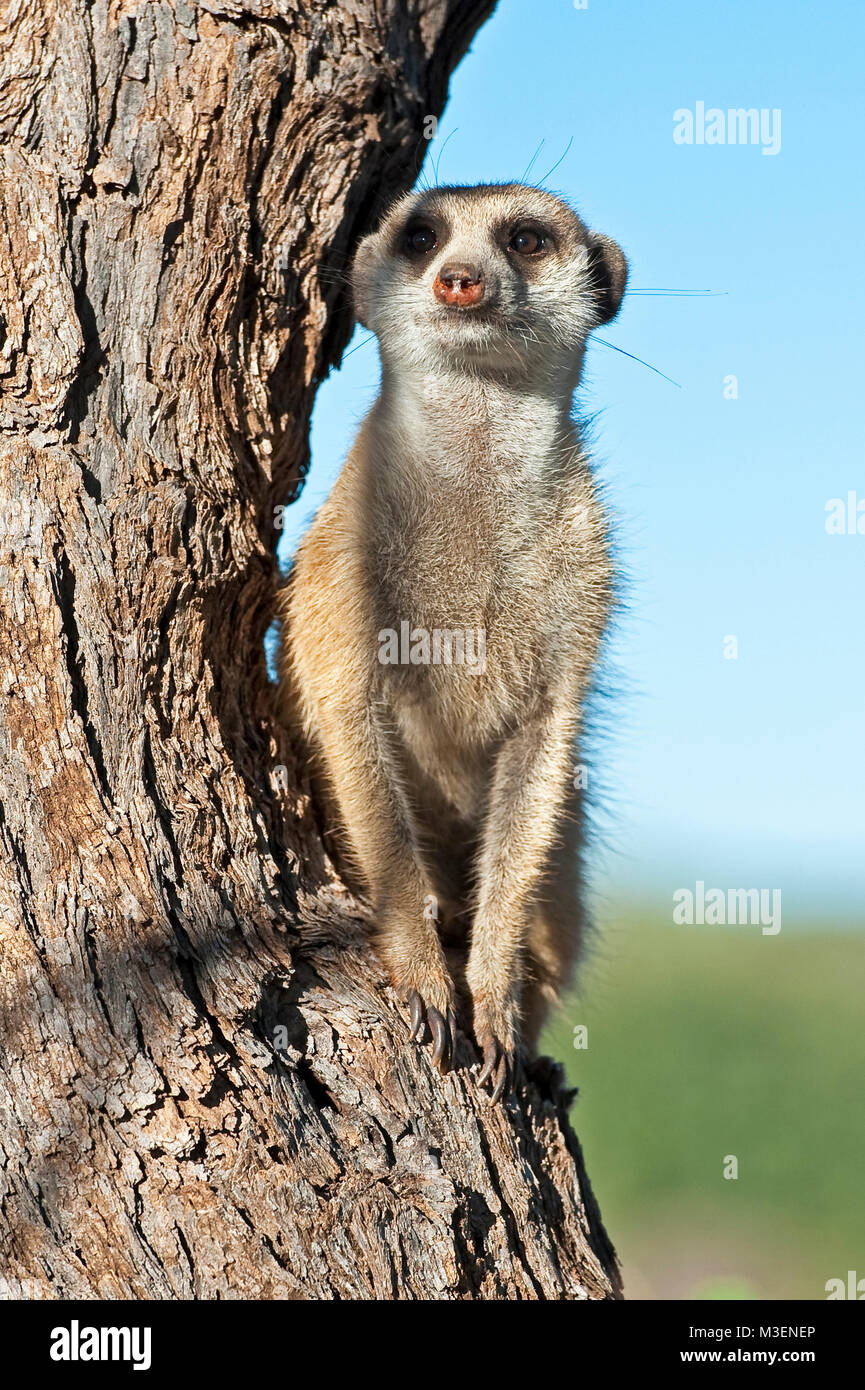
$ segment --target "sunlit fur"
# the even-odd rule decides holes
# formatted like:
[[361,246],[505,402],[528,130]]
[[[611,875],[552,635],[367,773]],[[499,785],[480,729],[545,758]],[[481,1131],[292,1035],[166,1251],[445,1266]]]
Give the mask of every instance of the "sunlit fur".
[[[532,1050],[547,1008],[567,982],[579,953],[582,930],[580,800],[572,785],[581,717],[610,605],[612,575],[603,513],[570,410],[589,332],[616,313],[624,288],[627,265],[617,245],[590,232],[567,205],[543,190],[511,185],[437,189],[401,200],[356,251],[353,284],[358,317],[379,337],[382,386],[331,494],[299,549],[284,601],[283,685],[287,718],[301,720],[349,871],[371,897],[380,951],[403,998],[414,992],[445,1017],[458,993],[481,1047],[507,1059],[521,1039]],[[482,675],[456,665],[382,665],[378,633],[405,620],[414,628],[485,630],[486,668]],[[457,310],[437,302],[432,287],[440,267],[457,261],[482,268],[486,287],[482,306]],[[523,260],[507,248],[511,229],[527,221],[550,232],[547,253]],[[440,243],[426,259],[405,254],[405,229],[418,219],[435,221]]]

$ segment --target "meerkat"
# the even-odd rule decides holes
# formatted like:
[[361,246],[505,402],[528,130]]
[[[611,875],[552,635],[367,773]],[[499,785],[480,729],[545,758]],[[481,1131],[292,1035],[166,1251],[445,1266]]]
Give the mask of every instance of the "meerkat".
[[510,1085],[520,1047],[533,1054],[548,1009],[569,982],[585,935],[581,857],[584,817],[574,772],[585,705],[612,602],[614,576],[606,519],[571,410],[590,331],[616,316],[624,292],[628,263],[615,241],[589,230],[565,201],[536,187],[510,184],[436,188],[401,198],[357,249],[351,274],[356,317],[379,341],[382,385],[334,487],[298,549],[282,602],[281,676],[287,718],[300,718],[349,869],[371,903],[378,949],[410,1016],[413,1041],[429,1026],[433,1062],[444,1070],[451,1064],[458,999],[467,1003],[482,1062],[478,1077],[497,1101]]

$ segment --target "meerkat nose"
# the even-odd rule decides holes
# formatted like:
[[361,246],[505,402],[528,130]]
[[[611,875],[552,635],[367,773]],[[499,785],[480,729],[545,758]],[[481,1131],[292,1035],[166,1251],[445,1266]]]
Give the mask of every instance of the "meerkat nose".
[[437,300],[448,307],[469,307],[480,303],[485,294],[485,280],[483,272],[479,267],[469,263],[450,263],[441,267],[434,282],[433,292]]

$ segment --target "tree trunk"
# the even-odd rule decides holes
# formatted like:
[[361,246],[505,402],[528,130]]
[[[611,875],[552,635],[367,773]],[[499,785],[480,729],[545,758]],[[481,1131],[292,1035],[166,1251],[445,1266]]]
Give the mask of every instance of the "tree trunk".
[[0,1077],[0,1267],[7,1291],[45,1298],[606,1298],[619,1294],[615,1260],[587,1185],[558,1073],[537,1074],[506,1107],[493,1107],[469,1074],[474,1048],[461,1038],[456,1073],[439,1078],[370,950],[364,910],[338,882],[322,849],[320,817],[304,786],[302,763],[275,722],[261,639],[274,610],[276,512],[303,478],[314,389],[343,350],[351,325],[343,274],[353,241],[413,178],[423,149],[424,118],[441,111],[450,73],[493,0],[11,0],[0,39],[2,172],[0,231],[0,836],[0,925],[4,1060]]

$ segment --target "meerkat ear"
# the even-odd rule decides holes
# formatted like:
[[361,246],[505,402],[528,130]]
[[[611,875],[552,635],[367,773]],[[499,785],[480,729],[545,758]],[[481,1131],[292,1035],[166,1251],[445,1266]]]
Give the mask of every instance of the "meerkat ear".
[[378,237],[375,233],[362,239],[357,248],[353,260],[351,274],[351,282],[355,316],[362,327],[369,329],[368,315],[369,309],[368,287],[373,265]]
[[589,268],[596,294],[598,313],[598,325],[605,324],[614,318],[620,307],[628,276],[628,264],[623,251],[612,239],[602,234],[591,232],[588,240]]

